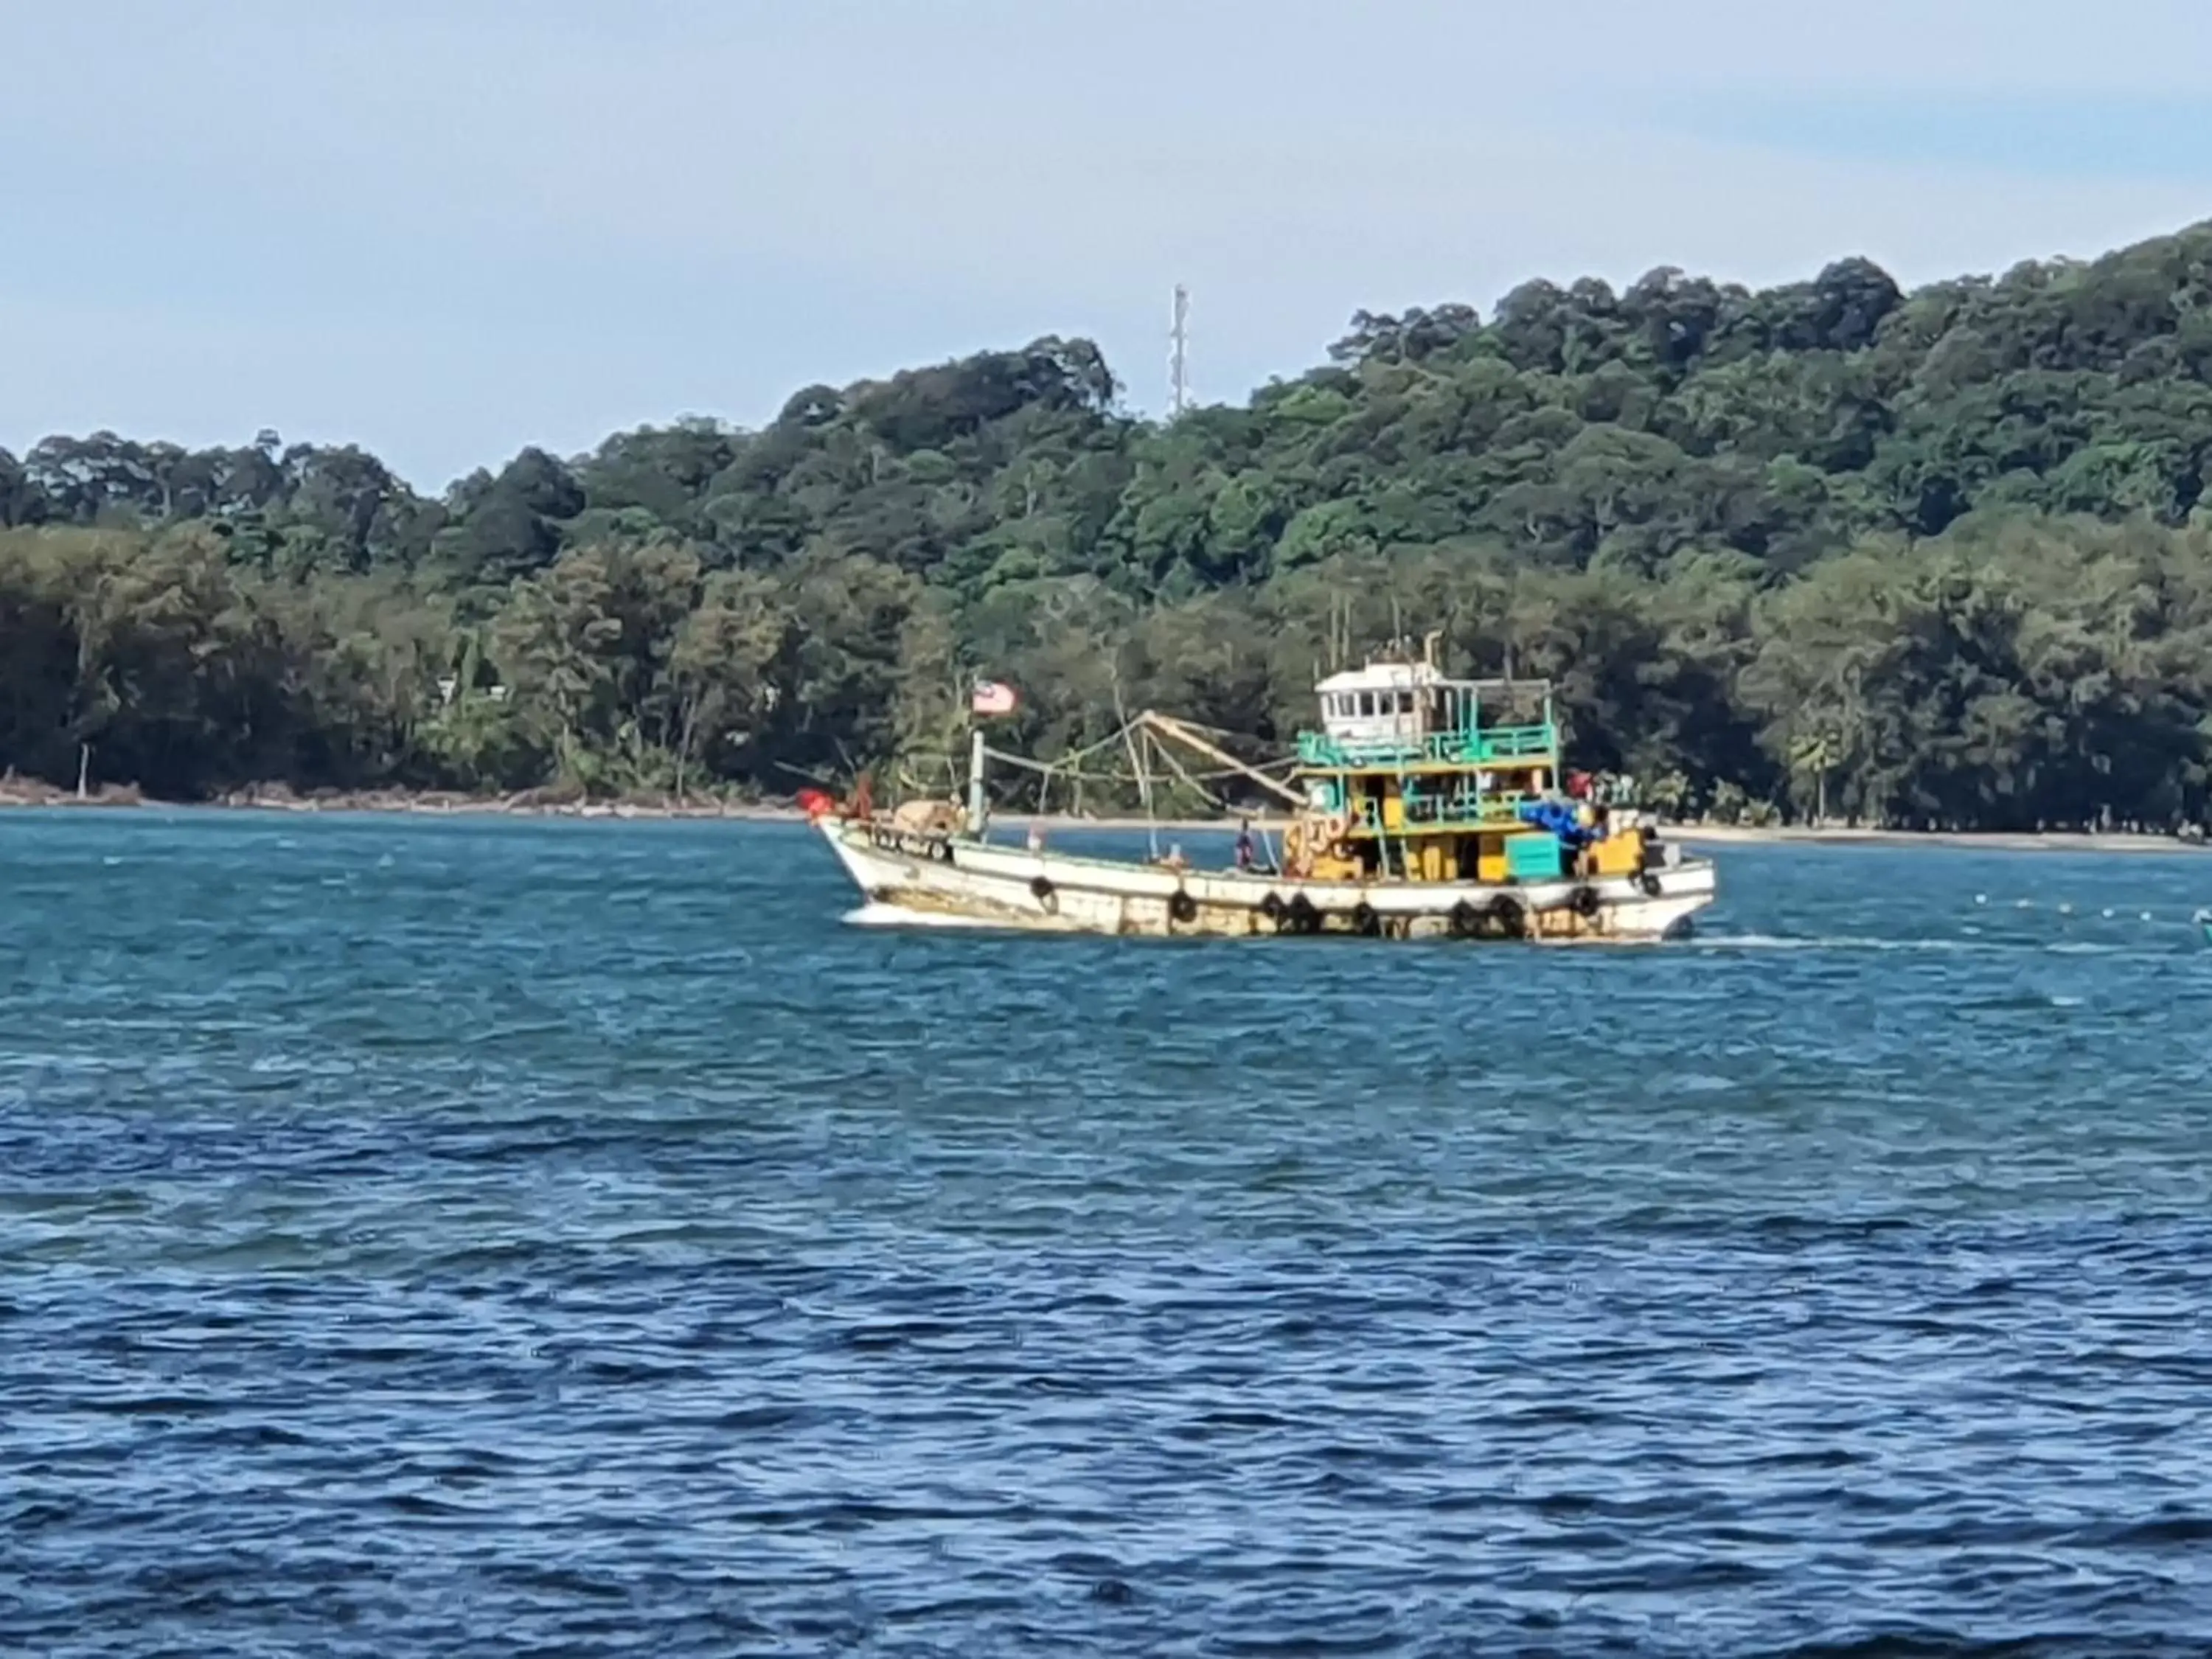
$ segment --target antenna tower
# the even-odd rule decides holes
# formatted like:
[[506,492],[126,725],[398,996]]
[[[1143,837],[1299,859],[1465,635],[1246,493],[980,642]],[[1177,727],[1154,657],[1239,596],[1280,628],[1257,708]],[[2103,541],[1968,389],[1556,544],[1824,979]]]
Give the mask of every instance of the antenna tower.
[[1170,418],[1180,417],[1189,405],[1189,389],[1188,371],[1188,292],[1185,286],[1180,283],[1174,287],[1170,362]]

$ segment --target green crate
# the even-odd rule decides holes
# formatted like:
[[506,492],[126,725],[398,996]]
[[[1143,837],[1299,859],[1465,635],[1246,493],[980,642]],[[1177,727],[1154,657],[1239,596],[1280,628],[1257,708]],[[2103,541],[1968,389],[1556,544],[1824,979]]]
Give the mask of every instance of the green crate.
[[1510,836],[1504,841],[1508,875],[1522,881],[1555,879],[1561,875],[1561,846],[1557,837],[1548,833],[1536,832]]

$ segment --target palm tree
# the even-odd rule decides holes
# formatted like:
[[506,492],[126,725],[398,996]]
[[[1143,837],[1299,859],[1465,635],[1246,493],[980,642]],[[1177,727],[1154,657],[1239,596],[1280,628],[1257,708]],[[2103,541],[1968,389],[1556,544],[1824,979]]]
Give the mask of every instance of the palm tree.
[[1799,740],[1790,750],[1790,763],[1792,771],[1813,774],[1815,797],[1814,825],[1824,824],[1827,817],[1826,787],[1829,772],[1838,762],[1839,747],[1833,737],[1824,732]]

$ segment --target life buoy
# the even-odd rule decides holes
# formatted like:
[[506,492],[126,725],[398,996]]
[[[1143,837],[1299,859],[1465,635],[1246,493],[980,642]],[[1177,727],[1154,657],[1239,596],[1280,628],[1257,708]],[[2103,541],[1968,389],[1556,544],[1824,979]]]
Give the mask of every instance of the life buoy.
[[1187,924],[1196,918],[1198,907],[1186,890],[1178,888],[1168,901],[1168,913],[1175,922]]
[[1030,884],[1030,890],[1041,908],[1048,914],[1056,914],[1059,908],[1056,890],[1053,883],[1042,873],[1033,878]]

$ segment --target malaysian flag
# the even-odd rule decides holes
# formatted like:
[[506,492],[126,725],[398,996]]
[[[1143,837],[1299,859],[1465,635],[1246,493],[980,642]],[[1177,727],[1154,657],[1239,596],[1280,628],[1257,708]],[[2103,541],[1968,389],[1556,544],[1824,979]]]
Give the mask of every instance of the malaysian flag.
[[979,715],[1002,715],[1013,713],[1018,704],[1017,695],[1012,687],[1002,683],[988,680],[979,680],[975,684],[971,696],[971,713]]

